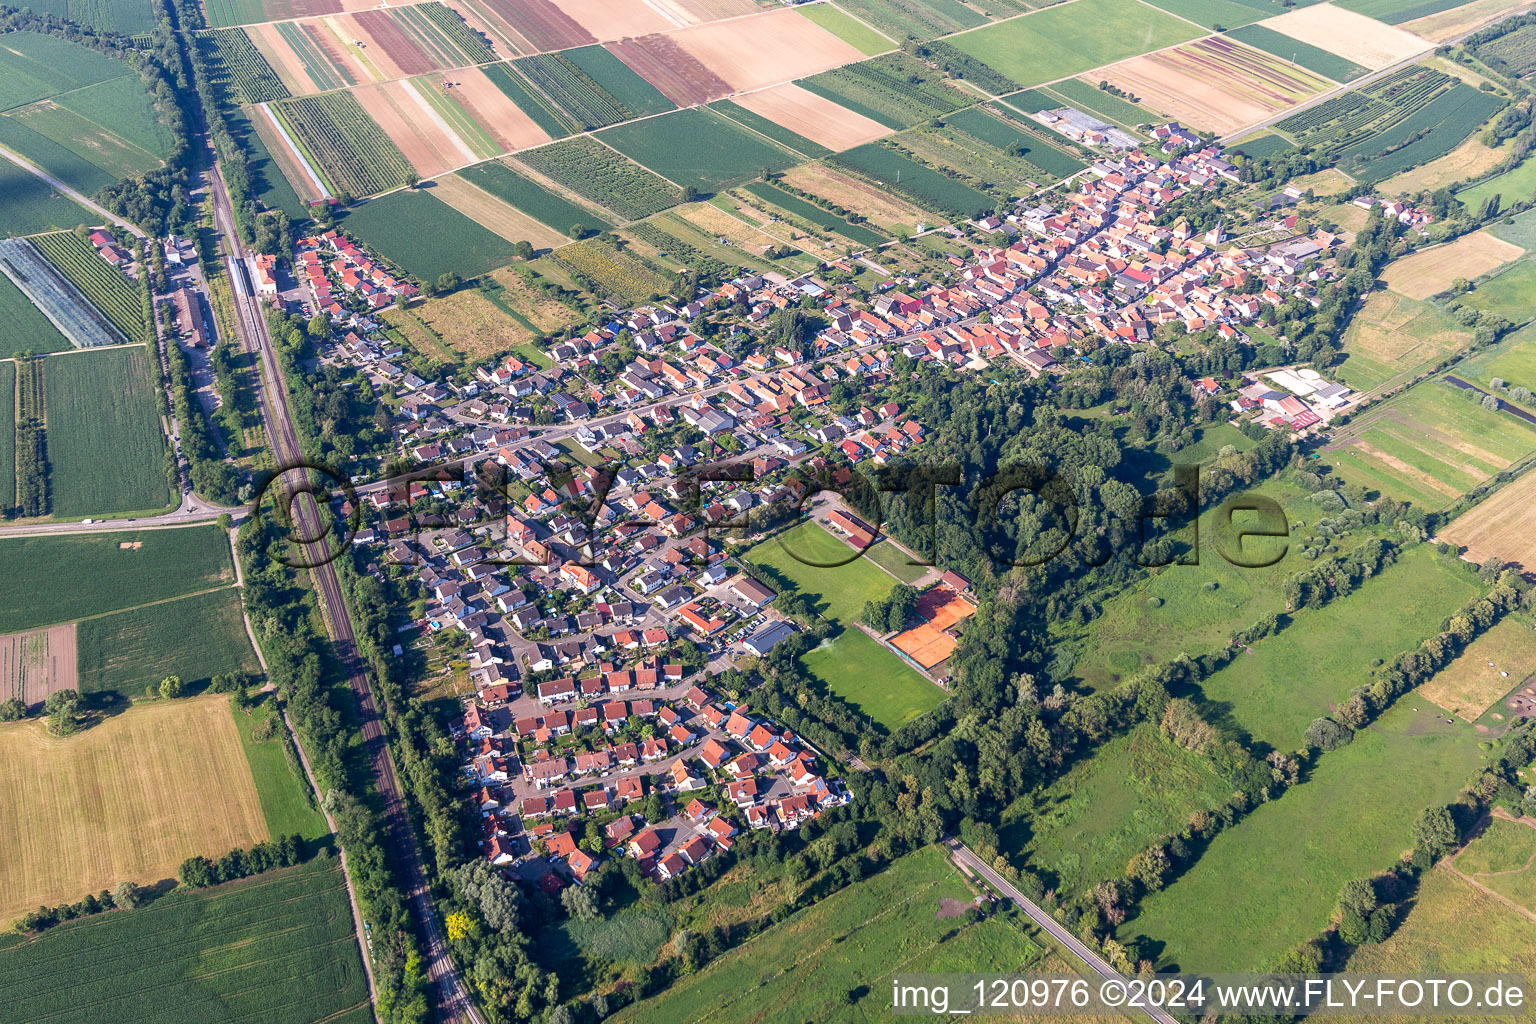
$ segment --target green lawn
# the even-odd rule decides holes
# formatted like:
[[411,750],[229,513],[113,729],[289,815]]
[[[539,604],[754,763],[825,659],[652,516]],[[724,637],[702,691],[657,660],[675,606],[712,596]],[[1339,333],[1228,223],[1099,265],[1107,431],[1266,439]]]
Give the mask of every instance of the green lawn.
[[168,675],[177,675],[188,685],[202,685],[214,675],[240,671],[254,674],[260,670],[243,623],[240,595],[235,588],[166,602],[83,621],[76,632],[81,692],[117,691],[129,697],[140,695],[148,684],[156,684]]
[[1144,850],[1154,837],[1180,830],[1194,811],[1217,809],[1230,796],[1231,785],[1213,773],[1205,759],[1170,742],[1156,725],[1144,724],[1105,743],[1051,785],[1018,800],[1003,812],[1000,830],[1003,848],[1016,865],[1046,877],[1049,887],[1068,895],[1086,892],[1101,880],[1123,877],[1127,860]]
[[896,43],[874,29],[852,17],[831,4],[817,3],[796,8],[807,18],[867,55],[875,55],[896,48]]
[[1073,75],[1120,60],[1194,39],[1206,34],[1201,28],[1140,3],[1125,3],[1121,0],[1079,0],[988,26],[949,38],[949,42],[1025,87]]
[[[942,899],[970,906],[973,892],[938,848],[930,847],[904,857],[883,872],[848,887],[773,926],[652,998],[620,1011],[610,1019],[617,1024],[743,1024],[760,1021],[873,1022],[889,1020],[890,975],[898,971],[1012,971],[1037,962],[1043,952],[1009,922],[995,916],[975,925],[939,914]],[[856,989],[860,994],[850,1002],[847,994]]]
[[1418,545],[1403,553],[1398,562],[1361,586],[1359,590],[1322,608],[1297,611],[1293,622],[1278,635],[1265,639],[1203,682],[1207,719],[1284,751],[1301,746],[1305,729],[1314,718],[1329,714],[1330,706],[1345,699],[1354,687],[1370,683],[1373,659],[1390,660],[1439,630],[1441,621],[1484,590],[1458,559],[1441,555],[1430,545]]
[[28,941],[13,935],[0,938],[0,983],[8,997],[0,1003],[0,1024],[43,1021],[132,1021],[136,1024],[183,1024],[190,1021],[230,1021],[345,1024],[365,1024],[373,1019],[343,875],[336,859],[329,858],[208,889],[173,892],[142,908],[100,914],[57,926]]
[[925,575],[932,567],[925,565],[910,565],[912,556],[889,540],[882,540],[871,546],[865,553],[865,557],[896,577],[902,582],[912,584]]
[[233,583],[234,572],[227,534],[213,525],[195,527],[100,534],[0,539],[0,563],[7,570],[0,574],[0,634],[78,619]]
[[1258,969],[1302,941],[1314,937],[1327,925],[1344,882],[1388,869],[1412,843],[1410,826],[1424,807],[1449,801],[1461,789],[1481,759],[1472,725],[1447,723],[1422,698],[1409,694],[1345,748],[1321,756],[1309,779],[1274,801],[1259,806],[1237,825],[1216,837],[1197,862],[1172,885],[1143,901],[1141,912],[1119,928],[1120,938],[1145,937],[1153,941],[1147,950],[1160,969],[1216,972]]
[[764,567],[787,580],[814,601],[823,616],[845,623],[856,621],[868,601],[884,597],[894,584],[888,575],[858,555],[856,550],[835,537],[817,523],[808,521],[778,536],[759,543],[744,555],[747,560]]
[[830,690],[887,731],[892,731],[938,706],[947,697],[943,690],[923,677],[894,654],[856,627],[849,627],[830,642],[802,656],[801,660],[807,672]]
[[[286,733],[272,698],[268,698],[249,713],[232,709],[240,739],[256,785],[264,818],[270,833],[273,837],[297,833],[307,839],[318,839],[330,833],[323,816],[312,801],[307,780],[301,774],[301,767],[286,752]],[[272,738],[256,739],[255,732],[258,725],[270,720],[273,724]]]

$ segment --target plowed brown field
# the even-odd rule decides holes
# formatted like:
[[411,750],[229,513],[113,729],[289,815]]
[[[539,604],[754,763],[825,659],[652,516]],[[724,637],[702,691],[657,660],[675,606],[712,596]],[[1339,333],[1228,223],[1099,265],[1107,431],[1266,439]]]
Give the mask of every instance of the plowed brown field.
[[813,23],[794,10],[782,9],[754,16],[669,32],[681,48],[739,92],[790,81],[864,59],[862,52]]
[[892,133],[892,129],[792,83],[735,97],[735,102],[787,129],[830,149],[839,151],[879,139]]
[[670,35],[652,34],[607,44],[607,48],[678,106],[691,106],[728,95],[733,91],[729,84],[680,47]]

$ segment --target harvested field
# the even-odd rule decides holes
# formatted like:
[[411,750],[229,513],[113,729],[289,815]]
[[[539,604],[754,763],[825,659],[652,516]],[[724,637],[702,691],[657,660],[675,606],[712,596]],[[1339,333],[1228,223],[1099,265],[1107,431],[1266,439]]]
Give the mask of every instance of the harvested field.
[[1369,17],[1326,3],[1290,11],[1260,23],[1265,27],[1330,52],[1375,71],[1431,49],[1425,41],[1400,29],[1387,26]]
[[1485,230],[1463,236],[1452,243],[1423,250],[1389,265],[1381,274],[1381,279],[1392,290],[1416,299],[1426,299],[1448,289],[1457,278],[1473,279],[1523,255],[1522,247],[1501,240]]
[[551,248],[568,241],[566,236],[538,221],[457,175],[446,175],[433,182],[431,192],[435,197],[510,242],[526,240],[536,248]]
[[[269,839],[257,789],[225,695],[140,704],[73,737],[51,737],[40,720],[0,726],[0,772],[10,791],[28,798],[0,802],[0,921],[41,905],[73,900],[126,880],[147,884],[174,877],[181,860],[196,853],[216,858],[235,847]],[[189,798],[198,785],[214,786],[206,799]]]
[[424,98],[408,82],[389,82],[353,90],[354,97],[422,177],[432,177],[454,167],[476,162],[477,156],[452,130]]
[[680,47],[672,36],[658,33],[608,44],[606,48],[678,106],[691,106],[724,96],[733,91],[729,84]]
[[786,171],[782,178],[785,182],[840,207],[860,213],[871,223],[886,230],[898,230],[911,233],[919,222],[928,222],[932,219],[927,213],[882,189],[861,181],[830,167],[820,164],[804,164]]
[[50,692],[66,689],[78,689],[75,624],[63,624],[46,629],[0,637],[0,701],[16,698],[30,706],[42,703]]
[[1219,36],[1130,59],[1098,73],[1101,78],[1135,94],[1147,105],[1183,122],[1225,134],[1283,112],[1303,100],[1332,87],[1330,80],[1267,53]]
[[670,33],[680,47],[737,91],[747,91],[811,75],[862,59],[864,54],[789,8],[711,25],[703,25]]
[[675,28],[686,27],[704,20],[693,16],[677,4],[658,0],[555,0],[562,11],[600,42],[643,36]]
[[740,96],[734,100],[743,107],[793,132],[834,151],[839,151],[879,139],[891,134],[892,130],[884,125],[792,83]]
[[1502,20],[1505,16],[1528,7],[1528,0],[1513,3],[1508,0],[1473,0],[1475,2],[1400,24],[1399,28],[1427,40],[1442,43],[1466,34],[1488,23]]
[[1438,539],[1463,547],[1463,557],[1479,563],[1494,557],[1520,565],[1528,571],[1536,571],[1536,472],[1528,472],[1454,520],[1438,534]]
[[596,43],[597,38],[558,6],[548,0],[485,0],[485,5],[506,22],[524,39],[530,51],[549,51]]
[[1506,617],[1473,641],[1461,654],[1420,688],[1419,692],[1442,707],[1467,721],[1474,721],[1528,678],[1536,664],[1536,632],[1524,616]]
[[331,20],[337,25],[356,29],[357,35],[342,37],[362,40],[366,45],[369,60],[375,62],[384,78],[391,79],[414,76],[436,69],[438,64],[418,47],[406,34],[387,10],[372,10],[351,15],[339,16]]
[[762,9],[752,0],[671,0],[666,5],[672,8],[682,10],[699,22],[706,22],[741,16],[754,13]]
[[550,136],[512,101],[477,66],[453,70],[444,80],[451,82],[451,95],[461,105],[510,152],[542,144],[550,140]]

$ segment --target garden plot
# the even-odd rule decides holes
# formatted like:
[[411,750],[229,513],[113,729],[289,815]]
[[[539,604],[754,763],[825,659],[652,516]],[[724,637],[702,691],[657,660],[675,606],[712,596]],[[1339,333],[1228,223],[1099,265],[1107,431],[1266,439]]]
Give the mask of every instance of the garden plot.
[[76,628],[75,624],[64,624],[45,629],[0,637],[0,700],[19,699],[30,706],[40,705],[51,692],[67,689],[78,689],[77,675]]

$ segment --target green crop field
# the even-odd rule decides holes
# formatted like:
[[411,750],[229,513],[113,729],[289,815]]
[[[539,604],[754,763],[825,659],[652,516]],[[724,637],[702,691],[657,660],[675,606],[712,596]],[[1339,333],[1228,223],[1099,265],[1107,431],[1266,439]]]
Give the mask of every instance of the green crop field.
[[60,232],[36,236],[32,241],[42,255],[96,307],[128,341],[139,341],[145,339],[148,327],[144,318],[142,294],[139,287],[125,276],[123,272],[105,262],[91,243],[70,232]]
[[856,147],[831,159],[837,163],[922,207],[939,211],[956,219],[967,219],[975,216],[981,211],[993,209],[997,204],[994,199],[968,185],[915,162],[884,146],[874,143]]
[[51,101],[76,115],[89,135],[71,140],[53,132],[43,132],[68,147],[73,140],[79,155],[109,170],[101,161],[107,148],[120,142],[138,150],[123,157],[134,165],[159,166],[170,154],[174,141],[169,130],[161,120],[148,93],[134,78],[101,83],[56,97]]
[[759,177],[764,168],[777,172],[801,161],[797,156],[703,108],[695,107],[640,122],[613,127],[600,133],[598,139],[680,186],[691,186],[707,194]]
[[454,272],[465,281],[511,263],[515,257],[512,244],[431,195],[430,191],[402,190],[380,197],[350,211],[344,221],[345,227],[371,249],[423,282],[433,282],[444,273]]
[[565,53],[544,53],[517,59],[514,63],[516,70],[552,101],[561,112],[580,130],[590,130],[618,123],[639,115],[633,109],[598,83]]
[[[1328,923],[1343,883],[1387,870],[1412,843],[1411,825],[1425,806],[1447,803],[1463,787],[1481,759],[1472,725],[1449,723],[1410,693],[1344,748],[1321,755],[1309,779],[1274,801],[1259,805],[1241,822],[1217,836],[1193,866],[1173,884],[1143,901],[1141,912],[1119,928],[1121,938],[1146,936],[1159,945],[1154,959],[1159,969],[1220,972],[1258,969],[1302,941],[1318,935]],[[1309,673],[1328,662],[1313,661]]]
[[754,181],[743,185],[742,190],[761,200],[820,227],[844,236],[866,246],[878,245],[886,240],[884,236],[864,226],[852,223],[815,204],[785,191],[770,183],[763,181]]
[[1234,147],[1248,156],[1256,160],[1272,156],[1284,152],[1295,149],[1294,145],[1283,137],[1272,133],[1265,133],[1250,138],[1239,143]]
[[216,83],[227,89],[237,103],[254,104],[273,101],[287,97],[289,92],[244,31],[236,29],[221,29],[200,34],[195,38],[209,64],[210,73]]
[[56,191],[45,181],[0,156],[0,235],[7,236],[25,235],[57,228],[69,228],[93,219],[93,215]]
[[141,607],[82,621],[76,630],[80,692],[115,691],[132,698],[170,674],[179,676],[188,686],[205,684],[213,675],[241,671],[254,674],[260,670],[244,627],[239,592],[233,588]]
[[128,36],[150,32],[155,26],[158,11],[149,0],[30,0],[26,5],[38,14],[51,14],[87,27]]
[[1147,52],[1185,42],[1205,34],[1200,28],[1141,3],[1127,4],[1114,0],[1078,0],[952,37],[948,42],[1022,85],[1029,86],[1073,75]]
[[[0,115],[0,143],[58,179],[67,186],[84,195],[92,195],[113,183],[115,179],[109,174],[57,142],[29,128],[19,120],[8,115]],[[87,213],[75,223],[87,223],[95,219],[95,215]]]
[[[277,836],[296,834],[311,840],[325,837],[330,831],[324,817],[315,804],[313,795],[298,763],[296,754],[286,752],[289,741],[273,698],[269,697],[248,711],[231,709],[244,751],[259,795],[262,812],[270,835]],[[271,730],[269,738],[257,738],[260,730]]]
[[496,56],[481,35],[466,24],[459,13],[442,4],[424,4],[394,7],[389,11],[391,18],[412,41],[443,68],[452,68],[495,61]]
[[1249,25],[1228,33],[1230,37],[1258,49],[1278,56],[1340,83],[1346,83],[1367,74],[1369,69],[1337,55],[1261,25]]
[[571,134],[575,126],[559,109],[541,95],[506,62],[486,66],[481,69],[497,88],[553,138],[557,139]]
[[518,153],[518,160],[585,199],[612,211],[623,220],[640,219],[682,202],[681,192],[667,180],[640,166],[590,136],[579,137]]
[[806,671],[829,690],[886,731],[892,731],[938,706],[948,696],[943,690],[923,677],[900,658],[856,627],[850,626],[830,641],[802,656],[801,661]]
[[962,93],[942,76],[925,64],[904,53],[893,53],[828,71],[799,81],[798,85],[890,128],[903,129],[933,117],[938,117],[975,101],[975,93]]
[[1516,324],[1522,324],[1536,317],[1536,303],[1531,302],[1536,290],[1536,262],[1528,258],[1511,263],[1492,278],[1477,285],[1471,293],[1461,298],[1463,304],[1500,316]]
[[877,29],[898,40],[910,36],[921,39],[927,39],[986,24],[988,19],[976,11],[959,3],[936,3],[931,0],[839,0],[839,6]]
[[626,248],[621,248],[601,239],[589,239],[559,248],[549,257],[595,294],[628,305],[634,305],[671,290],[672,279],[647,260]]
[[134,347],[62,354],[49,357],[44,364],[49,479],[54,513],[63,518],[159,509],[173,502],[164,467],[166,446],[155,396],[158,385],[146,348]]
[[1345,480],[1430,509],[1445,507],[1466,491],[1536,449],[1536,429],[1506,412],[1489,411],[1442,381],[1431,379],[1359,415],[1336,438],[1323,455]]
[[234,570],[227,535],[213,525],[127,532],[0,539],[0,562],[8,570],[0,576],[0,634],[76,620],[226,585],[234,581]]
[[268,11],[262,0],[207,0],[204,5],[208,24],[214,27],[223,27],[242,24],[263,22],[271,19],[275,16]]
[[61,93],[128,75],[132,70],[127,64],[56,36],[24,31],[7,33],[5,46],[0,48],[0,110],[7,110]]
[[896,48],[896,42],[830,4],[817,3],[800,6],[796,9],[807,18],[867,55],[876,55]]
[[1154,5],[1166,11],[1212,29],[1218,28],[1231,29],[1252,23],[1283,11],[1279,4],[1250,4],[1227,0],[1148,0]]
[[349,92],[335,92],[278,101],[270,106],[305,153],[337,188],[356,196],[364,196],[394,188],[406,183],[413,171],[406,158]]
[[[6,275],[0,273],[0,322],[7,326],[0,345],[0,359],[22,352],[43,353],[70,349],[70,343],[47,318],[15,285]],[[0,176],[0,187],[3,187],[3,176]]]
[[1074,895],[1088,891],[1100,881],[1123,877],[1128,859],[1144,850],[1156,837],[1180,831],[1195,810],[1215,810],[1228,799],[1232,785],[1214,773],[1204,757],[1186,750],[1169,740],[1155,724],[1145,723],[1102,744],[1053,783],[1017,801],[1004,811],[999,829],[1003,849],[1016,865],[1046,877],[1047,888]]
[[180,1024],[187,1021],[235,1020],[289,1024],[364,1024],[373,1018],[342,871],[334,859],[326,858],[213,888],[172,893],[143,908],[101,914],[60,925],[28,941],[14,935],[0,940],[0,977],[9,998],[0,1004],[0,1024],[48,1019],[81,1022],[133,1021],[137,1024]]
[[15,449],[16,439],[15,419],[16,405],[16,366],[13,361],[0,362],[0,520],[9,515],[16,499]]
[[729,100],[721,100],[709,105],[711,110],[776,142],[807,157],[814,159],[829,155],[833,151]]
[[[805,522],[781,535],[758,543],[742,557],[771,571],[769,575],[783,578],[811,599],[821,615],[845,624],[856,621],[867,602],[885,597],[894,585],[890,576],[861,558],[853,558],[858,552],[814,522]],[[847,564],[836,564],[851,558]]]
[[1201,683],[1207,720],[1285,751],[1302,745],[1304,731],[1314,718],[1326,715],[1356,687],[1370,684],[1375,659],[1388,661],[1439,631],[1442,621],[1484,590],[1463,563],[1424,544],[1406,550],[1396,562],[1354,592],[1321,608],[1298,610],[1287,629],[1257,644]]
[[453,95],[442,86],[443,79],[437,76],[426,75],[411,79],[410,85],[465,144],[477,159],[486,159],[503,151],[501,143],[485,128],[470,115]]
[[499,198],[546,225],[563,232],[578,224],[600,228],[610,227],[611,223],[591,210],[573,203],[545,188],[501,162],[491,161],[458,172],[459,176]]
[[676,105],[650,83],[613,54],[598,44],[565,51],[561,55],[610,95],[616,98],[632,117],[643,117],[676,109]]
[[[610,1019],[616,1024],[679,1024],[707,1019],[717,1024],[743,1024],[750,1021],[871,1021],[887,1019],[889,978],[894,971],[1012,971],[1037,962],[1043,952],[1003,917],[992,917],[973,925],[941,915],[941,900],[968,907],[974,893],[937,846],[904,856],[879,874],[852,885],[770,927],[649,1000],[621,1010]],[[864,992],[850,1007],[849,992]]]

